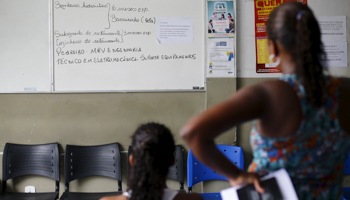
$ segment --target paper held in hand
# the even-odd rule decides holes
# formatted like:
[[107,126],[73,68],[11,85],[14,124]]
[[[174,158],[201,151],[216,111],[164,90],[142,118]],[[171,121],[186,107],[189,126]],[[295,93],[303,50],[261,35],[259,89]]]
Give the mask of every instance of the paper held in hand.
[[236,186],[231,188],[226,189],[221,191],[221,196],[223,200],[237,200],[241,199],[250,200],[263,200],[267,199],[272,200],[281,200],[279,199],[288,200],[298,200],[298,198],[294,188],[291,180],[286,170],[285,169],[281,169],[270,174],[265,176],[261,179],[261,184],[265,191],[264,195],[257,192],[252,184]]

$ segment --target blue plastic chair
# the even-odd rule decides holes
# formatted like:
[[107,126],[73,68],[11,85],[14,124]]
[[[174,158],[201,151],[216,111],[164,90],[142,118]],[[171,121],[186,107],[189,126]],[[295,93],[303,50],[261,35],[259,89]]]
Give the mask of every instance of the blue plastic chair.
[[[350,153],[349,151],[347,159],[345,161],[344,166],[345,164],[344,169],[344,175],[349,175],[350,173]],[[350,200],[350,187],[346,187],[348,188],[343,188],[343,200]]]
[[[227,180],[226,178],[216,172],[200,162],[197,158],[196,159],[189,149],[187,164],[187,184],[190,194],[192,191],[192,186],[200,182],[208,180]],[[217,145],[217,148],[233,163],[240,169],[243,170],[244,168],[244,162],[243,151],[241,147],[226,145]],[[220,193],[200,193],[204,200],[221,200],[221,196]]]

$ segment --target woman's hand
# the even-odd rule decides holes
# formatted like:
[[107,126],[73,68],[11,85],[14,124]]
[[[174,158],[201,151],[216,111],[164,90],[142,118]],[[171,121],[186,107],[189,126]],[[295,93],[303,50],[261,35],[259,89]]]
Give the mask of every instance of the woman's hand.
[[265,192],[261,185],[260,184],[259,178],[257,174],[247,172],[243,171],[241,171],[239,175],[234,179],[229,179],[229,184],[230,182],[231,186],[235,186],[245,184],[252,184],[254,185],[256,190],[260,193],[264,193]]

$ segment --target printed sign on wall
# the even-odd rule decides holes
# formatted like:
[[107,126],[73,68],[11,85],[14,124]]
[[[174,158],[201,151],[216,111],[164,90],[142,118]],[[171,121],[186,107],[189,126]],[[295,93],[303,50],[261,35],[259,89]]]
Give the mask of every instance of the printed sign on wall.
[[277,66],[273,63],[270,63],[269,59],[269,55],[267,45],[268,42],[266,29],[267,21],[271,12],[277,7],[283,3],[292,1],[297,2],[301,2],[307,5],[307,0],[254,0],[255,14],[255,23],[256,57],[256,73],[280,73],[280,70],[275,67]]

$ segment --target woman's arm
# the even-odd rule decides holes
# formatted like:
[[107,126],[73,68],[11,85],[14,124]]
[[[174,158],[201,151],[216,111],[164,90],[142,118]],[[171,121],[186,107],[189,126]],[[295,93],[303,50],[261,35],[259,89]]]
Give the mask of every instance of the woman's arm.
[[265,107],[268,96],[264,84],[259,84],[242,89],[222,103],[210,108],[197,116],[196,116],[183,126],[180,133],[182,137],[191,149],[193,153],[198,159],[211,168],[229,179],[231,185],[237,185],[245,183],[254,183],[258,192],[263,192],[263,190],[260,186],[256,175],[241,171],[218,150],[214,142],[214,138],[236,125],[246,121],[262,117],[266,109]]

